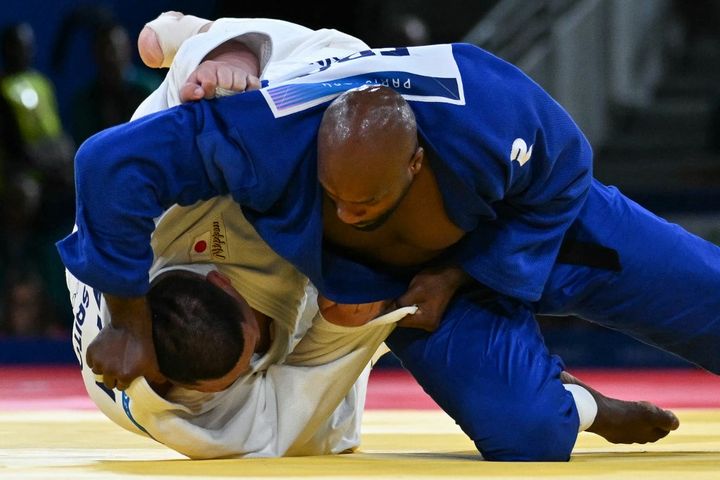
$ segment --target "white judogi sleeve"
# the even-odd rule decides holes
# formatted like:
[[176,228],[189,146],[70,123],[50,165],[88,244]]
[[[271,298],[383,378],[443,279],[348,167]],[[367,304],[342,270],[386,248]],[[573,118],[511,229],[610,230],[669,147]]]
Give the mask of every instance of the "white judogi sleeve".
[[312,30],[293,23],[271,19],[241,19],[223,18],[215,21],[207,32],[198,34],[186,40],[178,51],[165,79],[159,88],[139,106],[132,119],[136,119],[148,114],[180,104],[179,90],[193,71],[202,61],[204,57],[219,45],[233,39],[240,41],[254,51],[260,61],[261,80],[278,81],[286,78],[291,78],[312,62],[332,57],[343,57],[360,50],[369,49],[368,45],[356,38],[333,29]]
[[[412,306],[395,310],[359,327],[345,327],[331,324],[318,312],[311,327],[283,365],[272,366],[268,370],[268,376],[273,378],[275,384],[282,387],[283,395],[279,399],[281,408],[278,413],[279,424],[307,425],[301,430],[294,430],[287,447],[286,455],[310,455],[323,450],[338,453],[359,444],[360,427],[371,360],[398,321],[407,315],[415,312],[417,307]],[[298,402],[294,399],[313,397],[314,402]],[[343,400],[342,392],[349,390],[350,394]]]

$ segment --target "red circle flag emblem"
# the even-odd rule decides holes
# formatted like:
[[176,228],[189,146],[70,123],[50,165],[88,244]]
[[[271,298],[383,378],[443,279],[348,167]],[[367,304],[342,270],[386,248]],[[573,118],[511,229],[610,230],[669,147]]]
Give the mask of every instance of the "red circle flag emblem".
[[194,251],[198,253],[200,253],[204,252],[207,248],[207,242],[203,240],[201,240],[194,244]]

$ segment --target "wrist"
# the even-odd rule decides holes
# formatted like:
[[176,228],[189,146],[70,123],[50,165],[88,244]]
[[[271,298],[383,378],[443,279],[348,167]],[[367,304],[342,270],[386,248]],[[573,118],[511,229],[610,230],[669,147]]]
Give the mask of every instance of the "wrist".
[[454,266],[452,267],[447,267],[445,274],[445,280],[446,284],[450,286],[456,290],[470,282],[471,278],[465,271],[458,267]]
[[123,329],[136,333],[144,333],[151,332],[152,327],[151,320],[151,315],[149,305],[145,296],[139,297],[122,297],[105,294],[104,298],[110,314],[111,320],[111,324],[114,328]]

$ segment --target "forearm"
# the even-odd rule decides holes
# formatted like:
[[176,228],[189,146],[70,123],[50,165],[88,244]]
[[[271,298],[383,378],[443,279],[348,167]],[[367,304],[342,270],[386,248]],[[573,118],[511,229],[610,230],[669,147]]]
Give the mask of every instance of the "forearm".
[[121,297],[105,293],[104,298],[110,314],[111,323],[114,328],[126,329],[146,338],[151,338],[152,334],[152,320],[150,308],[146,297]]
[[357,327],[367,323],[389,309],[393,308],[393,302],[389,300],[360,304],[340,304],[319,295],[317,300],[320,313],[324,319],[333,324],[348,327]]
[[458,265],[453,264],[438,268],[438,273],[441,277],[441,281],[450,289],[456,291],[465,286],[473,282],[473,278]]
[[409,315],[398,323],[399,326],[423,329],[427,331],[434,331],[440,323],[448,304],[460,288],[470,283],[474,280],[459,266],[455,264],[447,264],[422,270],[412,279],[405,294],[397,298],[395,304],[399,307],[415,305],[419,308],[413,315]]
[[123,390],[129,387],[136,378],[142,376],[152,383],[162,384],[167,381],[160,372],[154,348],[152,329],[152,316],[145,297],[120,297],[104,294],[105,301],[111,316],[102,327],[97,335],[88,346],[86,352],[86,363],[96,376],[102,375],[102,381],[107,388],[115,388]]

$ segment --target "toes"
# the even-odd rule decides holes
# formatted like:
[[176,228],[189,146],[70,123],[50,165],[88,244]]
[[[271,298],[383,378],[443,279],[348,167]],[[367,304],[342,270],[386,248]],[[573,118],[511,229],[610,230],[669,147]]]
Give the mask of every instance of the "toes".
[[669,429],[671,431],[678,429],[680,424],[679,420],[675,414],[672,412],[667,410],[664,412],[670,416],[670,420]]
[[656,436],[655,440],[658,440],[667,436],[670,432],[670,430],[659,429],[655,429],[655,432]]
[[647,412],[652,422],[657,427],[664,430],[671,431],[676,430],[679,426],[679,420],[673,412],[669,410],[665,410],[649,402],[638,402]]

